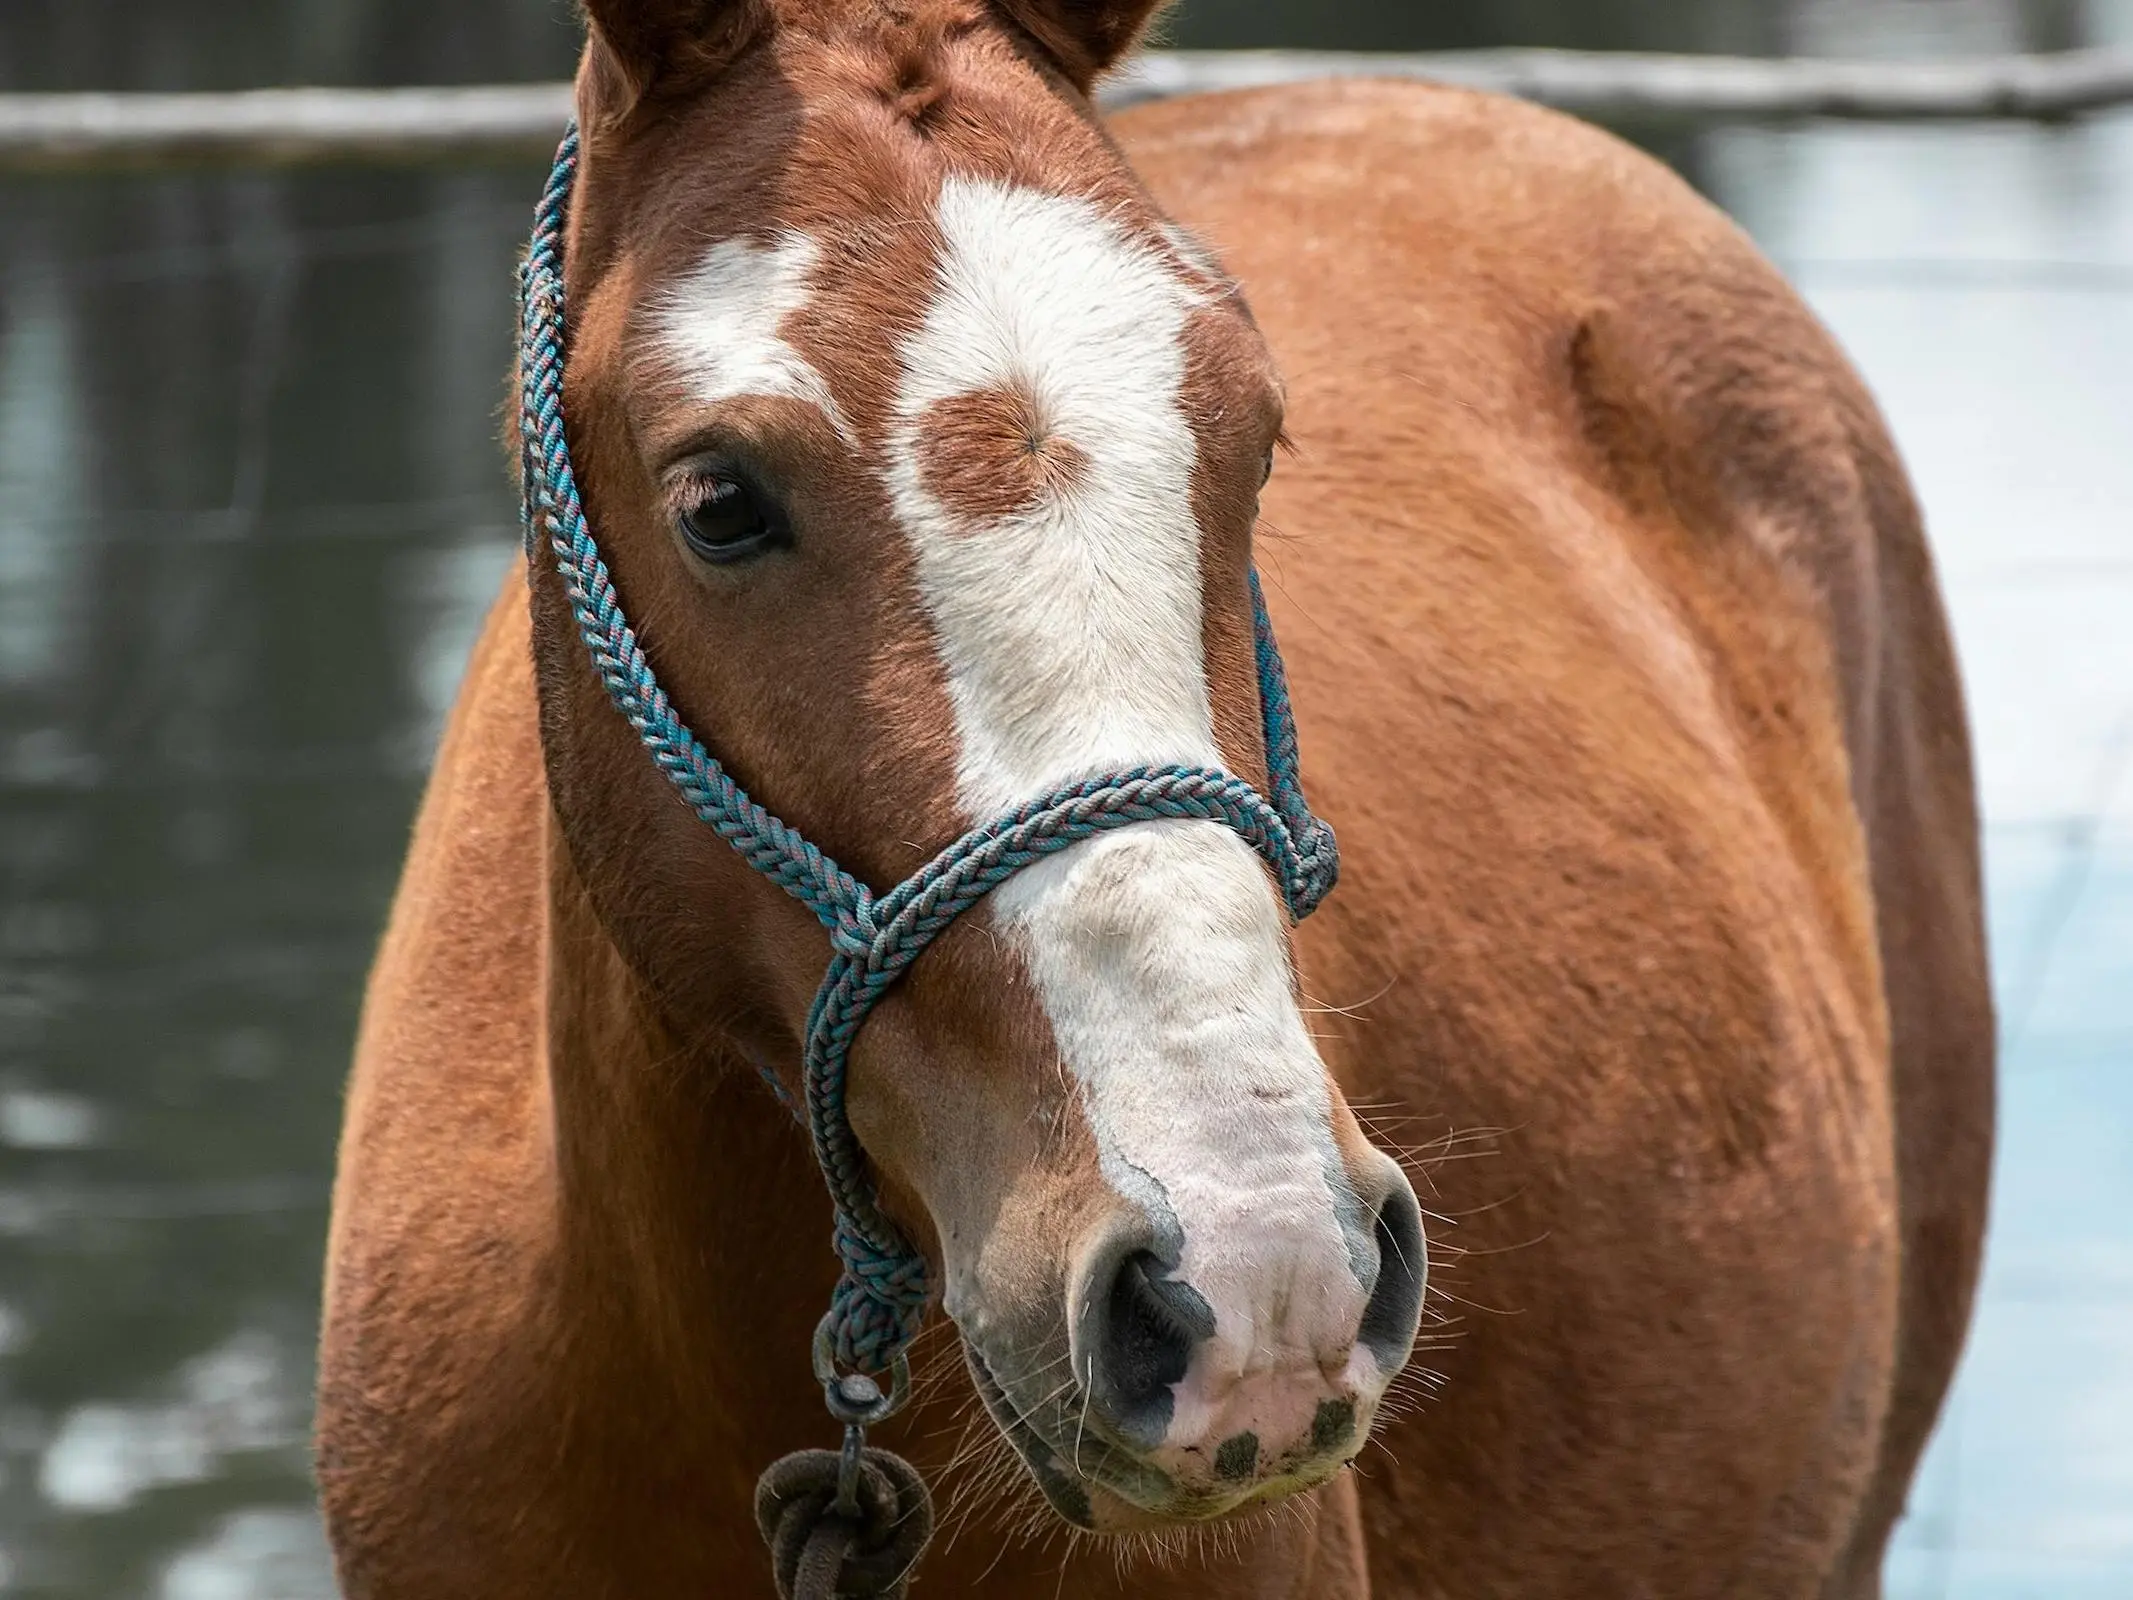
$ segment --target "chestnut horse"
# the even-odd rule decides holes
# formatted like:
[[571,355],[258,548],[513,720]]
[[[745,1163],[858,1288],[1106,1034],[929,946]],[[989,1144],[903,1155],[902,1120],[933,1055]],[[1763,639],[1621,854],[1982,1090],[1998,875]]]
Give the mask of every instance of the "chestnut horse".
[[[927,1259],[944,1337],[908,1409],[877,1433],[942,1490],[943,1530],[915,1574],[921,1594],[1350,1599],[1876,1595],[1882,1554],[1960,1347],[1983,1229],[1993,1056],[1970,763],[1959,685],[1913,497],[1875,408],[1826,334],[1738,232],[1661,167],[1584,125],[1500,98],[1358,81],[1167,103],[1102,124],[1088,95],[1144,25],[1153,0],[591,0],[568,248],[568,436],[591,525],[664,688],[748,790],[872,885],[896,884],[973,824],[1085,775],[1174,762],[1266,778],[1248,577],[1256,560],[1288,658],[1308,793],[1342,838],[1343,884],[1294,929],[1252,849],[1218,822],[1153,820],[1087,839],[1019,875],[949,929],[857,1035],[848,1110],[886,1211]],[[769,1596],[751,1492],[773,1456],[834,1441],[807,1351],[836,1270],[821,1176],[786,1107],[827,949],[820,924],[692,816],[606,698],[548,551],[490,616],[446,737],[366,1003],[336,1188],[319,1399],[318,1462],[329,1532],[350,1600]],[[1364,1124],[1399,1150],[1432,1219],[1424,1345],[1400,1387],[1423,1283],[1415,1190]]]

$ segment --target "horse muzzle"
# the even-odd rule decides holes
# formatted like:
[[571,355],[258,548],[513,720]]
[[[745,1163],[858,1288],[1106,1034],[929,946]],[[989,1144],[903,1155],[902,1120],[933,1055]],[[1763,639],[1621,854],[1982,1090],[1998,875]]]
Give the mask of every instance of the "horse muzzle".
[[1180,1241],[1131,1205],[1119,1208],[1076,1250],[1064,1289],[1064,1352],[1056,1320],[962,1315],[968,1363],[986,1407],[1057,1514],[1078,1527],[1121,1534],[1214,1519],[1318,1485],[1350,1462],[1366,1442],[1380,1400],[1412,1350],[1426,1281],[1426,1253],[1415,1195],[1394,1162],[1371,1150],[1355,1185],[1361,1236],[1343,1250],[1304,1246],[1281,1227],[1278,1204],[1228,1239]]

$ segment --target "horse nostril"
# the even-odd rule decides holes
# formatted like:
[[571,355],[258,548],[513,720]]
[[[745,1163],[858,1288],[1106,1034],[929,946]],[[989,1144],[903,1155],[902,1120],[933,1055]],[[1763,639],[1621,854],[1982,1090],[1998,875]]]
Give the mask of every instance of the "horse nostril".
[[1086,1377],[1094,1400],[1127,1437],[1153,1445],[1169,1424],[1173,1386],[1185,1376],[1195,1346],[1215,1331],[1213,1311],[1191,1285],[1166,1277],[1168,1269],[1152,1252],[1138,1249],[1123,1257],[1100,1301],[1101,1313],[1088,1349]]
[[1381,1371],[1389,1376],[1404,1365],[1413,1348],[1426,1280],[1426,1250],[1418,1205],[1409,1185],[1400,1177],[1386,1193],[1375,1220],[1374,1237],[1379,1256],[1379,1273],[1358,1330],[1357,1341],[1372,1353]]

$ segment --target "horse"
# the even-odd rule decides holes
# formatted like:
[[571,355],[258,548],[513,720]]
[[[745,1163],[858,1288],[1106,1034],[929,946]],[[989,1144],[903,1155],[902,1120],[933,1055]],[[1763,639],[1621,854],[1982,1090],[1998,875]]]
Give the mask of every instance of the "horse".
[[[732,777],[864,885],[893,885],[1031,795],[1121,770],[1178,767],[1273,785],[1254,594],[1284,646],[1305,788],[1341,844],[1340,887],[1298,924],[1252,843],[1218,818],[1155,816],[1072,842],[1004,882],[914,961],[851,1043],[845,1105],[871,1194],[922,1263],[935,1314],[907,1407],[872,1431],[940,1489],[942,1531],[909,1577],[920,1593],[1215,1600],[1470,1600],[1474,1595],[1867,1598],[1963,1342],[1984,1226],[1994,1050],[1963,696],[1916,502],[1875,404],[1830,337],[1743,235],[1665,168],[1589,125],[1503,98],[1410,82],[1331,81],[1096,112],[1094,86],[1141,38],[1156,0],[586,0],[561,399],[583,512],[658,680]],[[770,1458],[835,1440],[808,1352],[838,1272],[822,1178],[791,1109],[829,943],[821,920],[699,821],[609,698],[564,574],[539,538],[491,610],[448,725],[364,1003],[333,1201],[318,1388],[317,1479],[340,1580],[351,1600],[773,1594],[751,1495]]]

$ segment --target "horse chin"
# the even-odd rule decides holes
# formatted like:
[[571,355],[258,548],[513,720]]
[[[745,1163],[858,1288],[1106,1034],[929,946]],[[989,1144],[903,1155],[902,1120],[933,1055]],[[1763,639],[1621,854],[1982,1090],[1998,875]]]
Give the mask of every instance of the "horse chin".
[[1220,1523],[1250,1524],[1292,1496],[1318,1488],[1338,1474],[1342,1464],[1336,1463],[1307,1473],[1264,1479],[1248,1487],[1214,1493],[1195,1493],[1180,1489],[1158,1505],[1140,1504],[1097,1484],[1087,1485],[1083,1499],[1091,1513],[1090,1521],[1079,1525],[1098,1535],[1123,1538],[1156,1537],[1184,1529]]
[[1245,1484],[1204,1491],[1188,1488],[1122,1446],[1086,1431],[1070,1405],[1055,1402],[1050,1408],[1055,1429],[1043,1428],[1017,1405],[980,1352],[966,1340],[965,1359],[988,1414],[1014,1450],[1052,1511],[1072,1527],[1101,1536],[1157,1536],[1183,1528],[1235,1519],[1249,1519],[1293,1495],[1315,1489],[1338,1474],[1347,1462],[1336,1459]]

